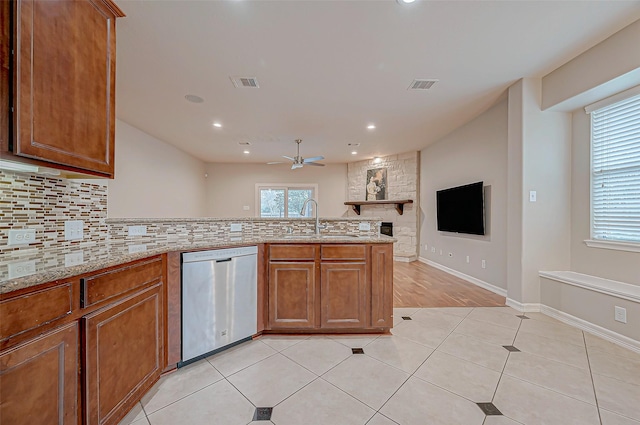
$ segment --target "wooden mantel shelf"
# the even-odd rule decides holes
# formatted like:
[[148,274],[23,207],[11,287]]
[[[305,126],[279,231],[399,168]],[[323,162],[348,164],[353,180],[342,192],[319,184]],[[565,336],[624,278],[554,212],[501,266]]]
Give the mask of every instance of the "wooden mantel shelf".
[[365,201],[348,201],[343,203],[346,205],[350,205],[356,214],[360,216],[360,210],[361,206],[366,205],[394,204],[397,211],[399,215],[403,215],[403,210],[404,204],[410,204],[414,201],[410,199],[406,199],[404,200],[387,200]]

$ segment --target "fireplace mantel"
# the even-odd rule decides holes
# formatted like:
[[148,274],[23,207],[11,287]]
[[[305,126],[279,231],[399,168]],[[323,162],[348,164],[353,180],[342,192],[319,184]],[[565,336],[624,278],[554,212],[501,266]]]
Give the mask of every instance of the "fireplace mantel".
[[399,215],[403,215],[403,209],[405,204],[410,204],[414,201],[410,199],[406,199],[402,200],[387,200],[365,201],[350,201],[344,202],[344,205],[348,205],[352,207],[353,211],[359,216],[361,212],[360,210],[362,205],[372,205],[391,204],[395,205],[395,208]]

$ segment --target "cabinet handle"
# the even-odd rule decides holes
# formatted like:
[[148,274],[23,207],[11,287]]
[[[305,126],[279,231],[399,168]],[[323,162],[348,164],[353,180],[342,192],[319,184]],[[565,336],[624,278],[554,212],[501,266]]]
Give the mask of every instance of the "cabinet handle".
[[85,294],[86,288],[86,279],[81,277],[80,282],[80,306],[81,308],[85,308],[86,304]]

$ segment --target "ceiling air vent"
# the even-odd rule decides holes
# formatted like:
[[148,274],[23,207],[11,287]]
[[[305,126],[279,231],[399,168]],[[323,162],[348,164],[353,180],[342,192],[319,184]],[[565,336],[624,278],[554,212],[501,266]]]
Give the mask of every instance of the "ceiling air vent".
[[250,142],[246,141],[242,141],[237,143],[241,146],[250,146],[251,144]]
[[408,88],[408,90],[427,90],[431,88],[435,83],[439,81],[440,80],[434,79],[415,79]]
[[231,80],[236,88],[259,88],[259,85],[256,77],[230,77]]

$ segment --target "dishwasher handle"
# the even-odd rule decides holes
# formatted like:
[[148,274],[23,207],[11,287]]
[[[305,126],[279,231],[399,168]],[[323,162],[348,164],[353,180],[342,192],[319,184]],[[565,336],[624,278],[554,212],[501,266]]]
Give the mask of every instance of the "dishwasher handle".
[[226,259],[215,260],[216,263],[219,263],[232,261],[232,258],[224,258]]

